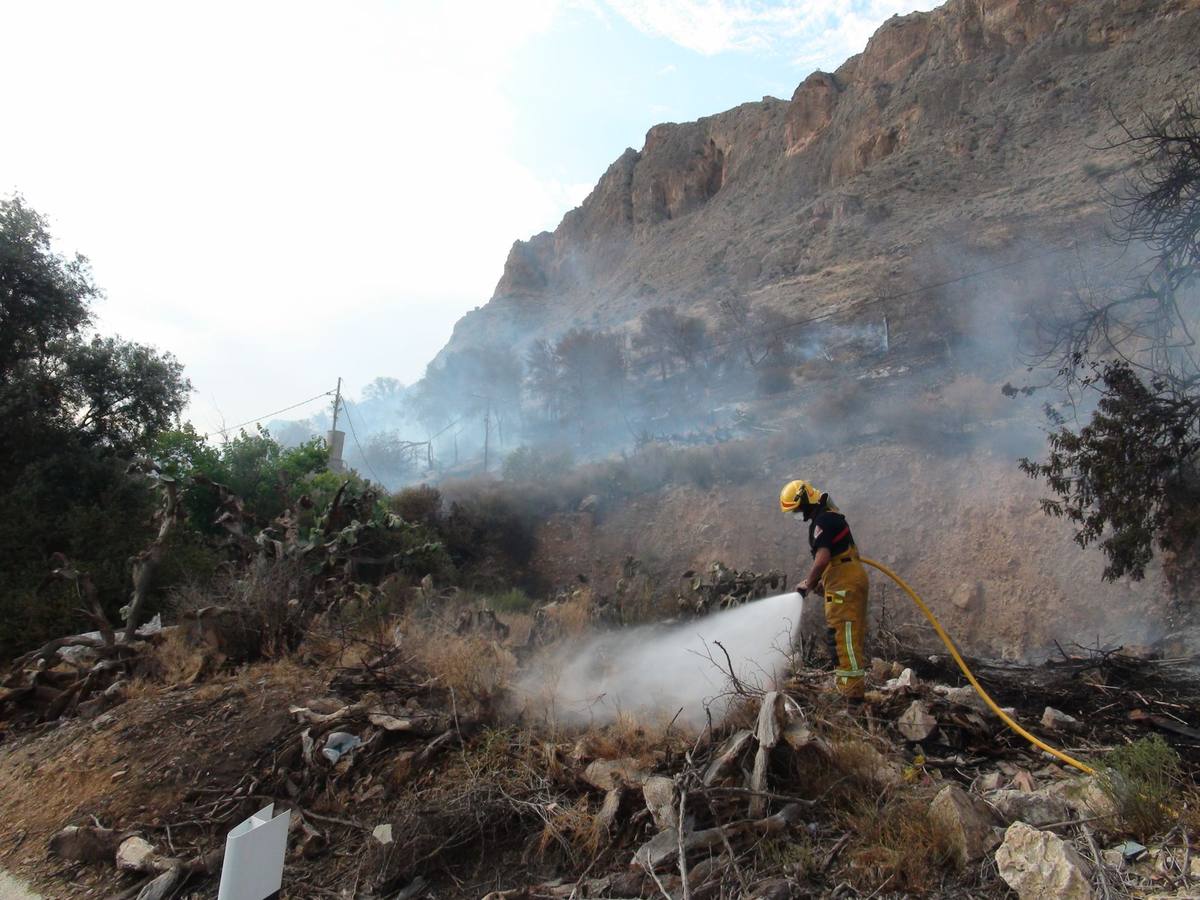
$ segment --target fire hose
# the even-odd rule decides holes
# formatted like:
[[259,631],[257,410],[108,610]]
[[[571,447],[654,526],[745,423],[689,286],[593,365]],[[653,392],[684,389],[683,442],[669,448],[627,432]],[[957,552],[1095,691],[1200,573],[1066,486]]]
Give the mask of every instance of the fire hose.
[[1073,767],[1090,775],[1096,773],[1092,767],[1051,746],[1026,730],[1002,709],[982,687],[962,657],[950,636],[946,632],[934,614],[917,593],[896,573],[886,565],[864,557],[861,562],[876,569],[889,577],[905,592],[927,619],[972,687],[989,708],[1011,729],[1035,746]]

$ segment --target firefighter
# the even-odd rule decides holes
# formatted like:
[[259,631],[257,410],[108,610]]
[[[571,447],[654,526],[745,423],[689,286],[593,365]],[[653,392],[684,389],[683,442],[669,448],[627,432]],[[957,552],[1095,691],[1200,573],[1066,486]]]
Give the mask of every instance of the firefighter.
[[828,639],[835,668],[835,682],[839,694],[851,699],[860,699],[865,691],[864,649],[868,594],[868,579],[847,521],[827,495],[804,480],[793,480],[784,486],[780,495],[781,510],[794,516],[797,512],[808,525],[808,537],[813,563],[808,575],[797,587],[801,594],[820,588],[823,596]]

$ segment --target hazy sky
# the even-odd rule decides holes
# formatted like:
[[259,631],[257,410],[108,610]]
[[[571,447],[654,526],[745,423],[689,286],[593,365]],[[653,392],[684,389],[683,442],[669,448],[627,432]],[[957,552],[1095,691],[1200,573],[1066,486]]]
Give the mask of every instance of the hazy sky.
[[60,250],[87,254],[106,296],[98,306],[100,330],[170,350],[184,362],[196,389],[188,415],[205,432],[263,415],[323,391],[343,375],[352,395],[377,375],[415,381],[462,313],[488,300],[512,241],[555,226],[626,146],[641,147],[646,130],[656,122],[694,119],[767,94],[786,98],[811,70],[840,65],[890,15],[938,5],[918,0],[527,0],[519,2],[241,2],[0,0],[4,131],[0,144],[0,194],[18,192],[51,219]]

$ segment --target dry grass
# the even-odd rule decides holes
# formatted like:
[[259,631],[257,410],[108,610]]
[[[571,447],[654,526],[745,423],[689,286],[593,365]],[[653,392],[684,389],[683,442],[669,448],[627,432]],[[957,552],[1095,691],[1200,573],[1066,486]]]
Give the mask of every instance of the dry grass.
[[875,890],[886,884],[887,890],[923,894],[935,888],[944,878],[951,856],[949,838],[929,815],[930,798],[913,789],[896,796],[882,795],[876,801],[867,800],[852,808],[844,817],[844,825],[855,834],[855,841],[848,853],[849,868],[848,881],[861,890]]
[[608,842],[610,837],[607,827],[592,808],[588,796],[581,796],[572,804],[553,804],[548,808],[544,825],[536,846],[537,854],[543,858],[562,855],[575,864],[580,859],[593,859]]
[[510,684],[517,670],[517,662],[513,654],[493,641],[476,634],[459,635],[431,623],[410,618],[402,628],[404,635],[404,647],[417,667],[429,673],[443,688],[453,691],[456,697],[482,703],[488,702]]
[[694,741],[696,735],[665,714],[651,717],[619,711],[614,722],[589,729],[578,738],[577,746],[583,757],[601,759],[634,758],[646,766],[658,762],[669,752],[683,753]]
[[530,613],[518,612],[502,612],[497,614],[497,618],[509,628],[509,636],[507,642],[509,646],[518,647],[524,646],[528,641],[533,625],[533,617]]
[[544,614],[556,624],[561,635],[567,638],[576,638],[581,637],[591,631],[593,626],[592,612],[593,602],[591,590],[586,587],[573,592],[569,598],[556,605],[545,608]]

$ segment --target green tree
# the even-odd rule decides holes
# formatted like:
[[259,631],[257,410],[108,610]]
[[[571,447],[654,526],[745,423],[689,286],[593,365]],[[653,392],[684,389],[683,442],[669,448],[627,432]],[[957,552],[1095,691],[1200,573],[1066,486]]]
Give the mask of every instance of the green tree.
[[160,434],[181,414],[190,386],[173,356],[140,345],[90,333],[90,304],[99,294],[83,256],[67,258],[54,252],[46,220],[18,197],[0,201],[0,417],[6,426],[0,430],[0,560],[0,655],[79,623],[69,603],[36,593],[52,553],[61,552],[93,576],[105,607],[114,612],[124,601],[127,589],[126,560],[147,542],[154,499],[144,486],[124,474],[130,458],[149,452]]
[[1076,293],[1074,310],[1058,322],[1047,357],[1067,388],[1095,398],[1094,411],[1082,422],[1068,422],[1055,412],[1046,460],[1022,460],[1023,471],[1046,482],[1054,495],[1042,501],[1044,512],[1073,521],[1080,545],[1097,544],[1106,556],[1105,578],[1142,578],[1156,548],[1172,552],[1169,576],[1195,578],[1200,521],[1196,500],[1200,498],[1200,368],[1195,338],[1200,320],[1200,112],[1195,103],[1181,102],[1165,118],[1144,120],[1136,130],[1127,129],[1127,143],[1141,162],[1139,174],[1115,203],[1116,219],[1132,256],[1149,247],[1149,257],[1118,287]]

